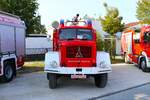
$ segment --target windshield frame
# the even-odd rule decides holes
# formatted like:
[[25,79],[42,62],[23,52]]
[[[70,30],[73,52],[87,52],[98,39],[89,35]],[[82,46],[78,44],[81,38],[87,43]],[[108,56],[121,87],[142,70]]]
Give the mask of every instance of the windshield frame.
[[[93,41],[94,40],[94,34],[93,34],[93,30],[92,29],[88,29],[88,28],[63,28],[59,30],[59,32],[58,32],[58,38],[59,38],[59,40],[61,40],[61,41],[65,41],[65,40],[86,40],[86,41]],[[75,30],[76,33],[75,33],[76,36],[75,36],[75,38],[70,38],[70,39],[68,38],[68,39],[62,39],[60,38],[61,30],[72,29]],[[90,33],[90,35],[91,37],[90,37],[91,39],[88,39],[86,38],[86,39],[83,39],[83,38],[81,39],[79,38],[79,35],[80,35],[79,30],[89,30],[90,32],[88,34]],[[87,33],[86,33],[87,34]]]

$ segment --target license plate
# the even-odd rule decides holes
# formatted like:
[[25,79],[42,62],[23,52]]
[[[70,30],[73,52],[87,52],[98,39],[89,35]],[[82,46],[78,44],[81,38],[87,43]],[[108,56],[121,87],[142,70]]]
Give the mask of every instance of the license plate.
[[71,79],[83,79],[87,78],[87,76],[83,74],[79,75],[71,75]]

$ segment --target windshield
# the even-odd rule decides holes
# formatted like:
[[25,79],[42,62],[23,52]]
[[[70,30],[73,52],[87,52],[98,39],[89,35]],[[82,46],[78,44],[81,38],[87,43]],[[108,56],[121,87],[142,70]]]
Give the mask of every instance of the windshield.
[[87,40],[92,40],[93,38],[92,31],[88,29],[61,29],[60,31],[59,38],[62,40],[70,40],[74,39]]
[[150,32],[146,32],[145,34],[144,32],[144,41],[146,42],[150,42]]

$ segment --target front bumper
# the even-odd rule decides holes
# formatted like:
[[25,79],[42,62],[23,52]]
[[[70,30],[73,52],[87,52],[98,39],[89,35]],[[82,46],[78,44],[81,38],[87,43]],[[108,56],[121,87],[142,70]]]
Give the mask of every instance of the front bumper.
[[92,75],[97,74],[107,73],[111,72],[111,67],[100,68],[98,67],[87,67],[89,68],[85,67],[60,67],[54,68],[50,67],[52,68],[48,67],[45,67],[45,72],[48,73],[64,74],[86,74],[90,75],[94,74]]

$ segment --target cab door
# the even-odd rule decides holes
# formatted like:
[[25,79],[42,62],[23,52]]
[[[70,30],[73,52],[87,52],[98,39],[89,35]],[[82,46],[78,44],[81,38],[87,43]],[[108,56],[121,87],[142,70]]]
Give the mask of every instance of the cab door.
[[142,51],[145,51],[148,56],[150,57],[150,31],[146,31],[148,32],[143,32],[143,35],[144,39],[142,40],[144,40],[142,45],[144,50]]
[[132,56],[133,62],[137,63],[138,62],[138,58],[141,53],[142,47],[141,46],[140,35],[140,31],[135,30],[134,34],[133,35],[133,58]]

